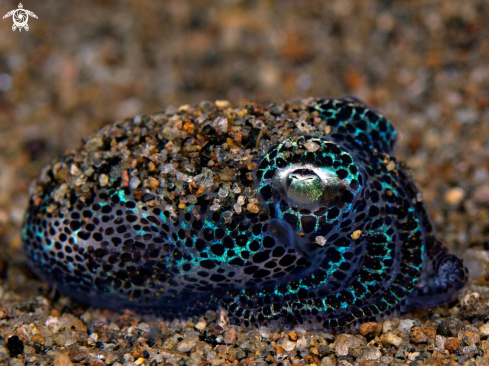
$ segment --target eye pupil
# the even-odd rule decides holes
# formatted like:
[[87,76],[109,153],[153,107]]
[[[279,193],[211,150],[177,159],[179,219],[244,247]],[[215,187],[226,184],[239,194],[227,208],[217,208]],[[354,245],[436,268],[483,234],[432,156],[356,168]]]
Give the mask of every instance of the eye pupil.
[[291,203],[301,208],[314,209],[325,204],[339,194],[339,180],[331,176],[323,176],[314,170],[316,168],[297,167],[296,169],[291,170],[282,177],[282,184],[288,199]]
[[290,172],[286,179],[286,186],[287,196],[295,203],[301,206],[307,206],[312,205],[320,201],[324,193],[325,187],[324,183],[319,176],[310,170],[304,169],[300,169]]

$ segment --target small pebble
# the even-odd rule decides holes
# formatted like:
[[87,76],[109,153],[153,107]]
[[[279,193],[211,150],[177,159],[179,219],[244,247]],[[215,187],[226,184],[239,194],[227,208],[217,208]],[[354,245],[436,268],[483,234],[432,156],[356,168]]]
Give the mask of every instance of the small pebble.
[[105,174],[101,174],[99,177],[99,183],[101,187],[105,187],[108,183],[109,181],[109,177]]
[[452,338],[445,341],[445,350],[449,352],[449,353],[453,353],[458,349],[460,342],[458,339],[459,338]]
[[467,331],[463,333],[462,338],[463,342],[467,345],[469,346],[473,346],[479,344],[480,342],[480,335],[477,333],[469,331]]
[[452,205],[456,205],[460,203],[464,198],[465,196],[465,192],[462,188],[458,187],[456,187],[447,191],[444,197],[444,201],[449,204]]
[[395,161],[391,160],[387,163],[386,169],[387,168],[388,171],[393,171],[396,167]]
[[436,335],[435,342],[436,348],[439,350],[445,350],[445,346],[446,338],[442,336],[438,335]]
[[399,324],[399,320],[395,319],[397,320],[388,320],[383,323],[383,333],[387,333],[393,331],[398,328]]
[[313,142],[309,141],[310,142],[306,142],[304,145],[308,151],[312,152],[316,152],[320,147],[319,145]]
[[461,353],[465,355],[472,354],[477,351],[477,346],[475,345],[469,345],[471,346],[466,346],[462,348],[462,352]]
[[326,244],[327,240],[322,236],[317,236],[315,240],[316,240],[316,243],[320,246],[324,246]]
[[468,294],[462,299],[461,303],[461,312],[465,318],[471,318],[469,319],[475,318],[484,319],[489,316],[489,299],[481,297],[479,293],[475,292],[474,293]]
[[409,319],[402,319],[399,324],[398,329],[403,329],[410,333],[412,328],[417,325],[417,322],[415,320]]
[[2,345],[0,345],[0,363],[7,362],[9,357],[9,353],[7,349],[7,348]]
[[249,212],[253,213],[257,213],[259,212],[259,208],[256,204],[250,203],[246,206],[246,207]]
[[286,341],[281,342],[280,345],[284,350],[288,352],[292,351],[296,347],[296,343],[288,340],[284,340]]
[[442,335],[448,337],[457,337],[460,330],[464,329],[464,325],[459,319],[453,318],[448,318],[443,320],[440,324],[438,328],[438,332]]
[[132,177],[130,180],[129,185],[131,189],[137,189],[141,183],[141,180],[137,177]]
[[381,334],[382,330],[382,324],[374,322],[368,322],[361,325],[359,330],[361,335],[362,335],[368,338],[372,338],[377,336]]
[[233,328],[230,329],[224,333],[224,342],[227,344],[232,344],[236,343],[237,333],[235,329]]
[[228,167],[226,167],[219,172],[219,177],[224,181],[232,181],[233,178],[236,171]]
[[[20,359],[16,358],[10,358],[8,361],[8,365],[11,366],[24,366],[25,364]],[[63,366],[68,366],[68,364],[64,365],[59,365],[59,366]],[[71,361],[69,365],[72,365]],[[57,364],[53,366],[58,366]]]
[[219,131],[224,132],[224,133],[228,131],[228,122],[227,118],[223,117],[219,117],[217,123],[217,129],[218,127]]
[[195,328],[201,332],[206,328],[207,324],[208,323],[204,320],[203,319],[199,320],[195,325]]
[[489,185],[485,185],[477,187],[472,196],[475,202],[481,204],[489,204]]
[[246,358],[246,352],[242,351],[238,351],[240,352],[237,352],[236,357],[238,361],[242,360],[242,359]]
[[70,359],[69,355],[65,352],[60,352],[54,363],[54,366],[72,366],[73,364]]
[[403,340],[404,339],[400,337],[393,333],[389,332],[390,333],[386,333],[383,337],[386,343],[391,344],[397,348],[402,344]]
[[382,355],[380,351],[375,347],[369,346],[367,346],[364,351],[363,359],[366,360],[375,360],[379,359]]
[[228,196],[229,192],[227,189],[221,187],[218,192],[218,196],[221,198],[224,198]]
[[191,340],[187,340],[183,339],[176,347],[177,351],[184,353],[189,352],[196,344],[196,342]]
[[354,240],[356,240],[361,237],[362,231],[360,230],[356,230],[351,234],[351,238]]
[[411,361],[415,361],[415,360],[420,354],[420,352],[408,352],[407,354],[407,358]]
[[335,366],[336,364],[332,359],[331,357],[327,356],[322,358],[320,363],[319,366]]
[[70,169],[70,174],[74,176],[78,176],[82,174],[82,172],[76,164],[71,164]]
[[230,102],[226,100],[217,100],[216,99],[215,104],[218,109],[222,109],[229,108],[230,106]]
[[422,330],[419,326],[413,326],[415,327],[411,328],[410,338],[413,343],[417,344],[421,343],[425,343],[428,341],[428,337],[427,336]]
[[341,342],[337,344],[335,350],[336,348],[336,354],[339,356],[347,356],[348,354],[348,347],[345,343]]
[[269,338],[272,333],[271,332],[268,328],[264,326],[260,326],[258,329],[258,330],[260,334],[263,338]]
[[489,323],[484,323],[479,329],[480,334],[485,337],[488,337],[489,335]]
[[354,349],[358,348],[366,343],[364,338],[348,334],[342,334],[338,336],[337,341],[341,342],[341,341],[345,343],[350,348]]

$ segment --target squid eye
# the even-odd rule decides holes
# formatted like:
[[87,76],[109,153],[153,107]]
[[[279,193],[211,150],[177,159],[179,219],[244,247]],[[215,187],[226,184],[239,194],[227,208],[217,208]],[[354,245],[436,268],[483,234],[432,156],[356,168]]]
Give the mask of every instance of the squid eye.
[[296,169],[288,172],[283,183],[287,197],[291,202],[303,208],[312,208],[328,201],[335,197],[339,191],[339,180],[329,176],[321,176],[311,169]]

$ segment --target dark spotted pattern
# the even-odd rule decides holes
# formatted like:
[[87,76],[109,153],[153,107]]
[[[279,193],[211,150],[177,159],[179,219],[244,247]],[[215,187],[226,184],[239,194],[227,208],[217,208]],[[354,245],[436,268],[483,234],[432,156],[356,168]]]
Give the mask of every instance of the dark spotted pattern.
[[[432,306],[448,302],[466,281],[466,270],[459,258],[449,253],[437,239],[419,192],[413,182],[391,154],[396,134],[391,124],[380,114],[353,99],[329,99],[310,102],[304,110],[315,121],[326,122],[327,133],[302,133],[298,130],[279,139],[260,156],[256,148],[253,176],[243,174],[243,189],[259,198],[241,211],[235,209],[241,193],[229,193],[217,209],[212,207],[218,188],[197,196],[195,202],[174,209],[173,199],[166,196],[158,203],[148,204],[152,194],[143,195],[128,187],[92,187],[87,197],[71,195],[68,203],[53,208],[53,192],[59,192],[60,183],[43,185],[41,193],[33,197],[25,220],[23,239],[31,265],[40,276],[77,299],[99,306],[114,308],[160,309],[166,314],[200,314],[208,309],[223,306],[235,322],[262,322],[269,325],[299,323],[331,329],[359,323],[396,310],[404,311],[414,306]],[[235,207],[232,217],[224,215],[225,207]],[[196,164],[209,164],[203,153]],[[192,187],[188,179],[183,188]]]

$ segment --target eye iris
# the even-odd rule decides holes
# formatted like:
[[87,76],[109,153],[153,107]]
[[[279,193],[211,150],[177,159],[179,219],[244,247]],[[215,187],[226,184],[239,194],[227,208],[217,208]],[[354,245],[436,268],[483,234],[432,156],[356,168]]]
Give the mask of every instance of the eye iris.
[[328,190],[326,186],[326,182],[319,177],[316,173],[311,170],[305,169],[299,169],[288,173],[285,184],[288,198],[292,201],[297,204],[306,206],[316,204],[323,200],[325,194]]

